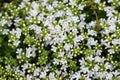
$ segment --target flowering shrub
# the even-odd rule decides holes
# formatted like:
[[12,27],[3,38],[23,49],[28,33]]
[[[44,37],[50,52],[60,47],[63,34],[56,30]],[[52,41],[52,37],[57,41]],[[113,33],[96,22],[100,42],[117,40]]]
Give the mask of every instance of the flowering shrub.
[[11,0],[11,2],[2,4],[0,3],[0,43],[0,80],[80,80],[118,80],[120,75],[120,4],[119,0],[35,0],[37,1],[31,0]]

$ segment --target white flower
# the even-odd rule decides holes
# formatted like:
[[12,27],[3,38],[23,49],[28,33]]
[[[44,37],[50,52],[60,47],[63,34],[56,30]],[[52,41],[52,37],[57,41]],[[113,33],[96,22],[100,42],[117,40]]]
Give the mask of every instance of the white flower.
[[35,78],[35,80],[41,80],[39,78]]
[[101,44],[105,45],[105,49],[110,48],[110,42],[108,42],[105,40],[101,39]]
[[68,67],[67,64],[63,64],[61,68],[59,68],[63,71],[66,71],[67,67]]
[[0,21],[0,25],[3,26],[8,22],[4,19],[3,19]]
[[54,9],[53,6],[49,5],[45,7],[50,11],[52,11]]
[[93,61],[94,59],[92,55],[91,55],[87,57],[88,60]]
[[85,59],[83,57],[80,61],[79,59],[80,65],[84,65],[85,63]]
[[63,41],[67,38],[65,34],[60,34],[60,40],[59,38],[60,43],[65,42]]
[[36,34],[40,34],[41,30],[41,27],[37,26],[35,29]]
[[114,49],[110,49],[107,51],[111,54],[114,54],[115,53]]
[[85,20],[85,14],[80,14],[80,20],[83,21]]
[[106,72],[99,72],[98,75],[101,79],[106,77]]
[[61,74],[61,70],[59,71],[57,70],[55,71],[57,75],[60,75]]
[[57,80],[55,77],[55,73],[50,73],[49,76],[49,80]]
[[70,1],[69,4],[70,5],[75,6],[76,4],[74,0],[68,0]]
[[80,29],[81,30],[85,27],[86,23],[83,21],[81,21],[78,25],[78,26]]
[[18,48],[16,52],[17,54],[21,54],[22,52],[22,48]]
[[34,1],[32,3],[32,8],[34,9],[38,9],[39,8],[39,4]]
[[94,2],[96,3],[100,3],[100,0],[95,0]]
[[75,36],[78,32],[76,28],[71,28],[73,36],[74,34]]
[[23,19],[21,19],[18,17],[17,16],[14,20],[14,23],[12,23],[16,26],[19,26],[19,22]]
[[105,7],[104,10],[104,12],[105,10],[107,14],[106,15],[106,16],[111,17],[113,17],[113,13],[111,13],[115,11],[114,8],[114,7],[107,6],[109,7]]
[[120,44],[120,39],[113,39],[112,41],[112,45],[113,44],[115,45]]
[[66,12],[67,17],[68,16],[72,16],[73,15],[71,11],[72,10],[67,9]]
[[26,48],[26,57],[30,58],[31,56],[32,49],[29,47],[30,48]]
[[84,73],[90,72],[89,71],[88,67],[85,67],[83,64],[80,68],[80,71]]
[[33,76],[29,74],[28,73],[26,77],[27,79],[28,80],[32,80]]
[[114,72],[112,72],[115,77],[119,75],[120,73],[120,71],[119,73],[116,69]]
[[108,16],[107,22],[110,26],[110,27],[114,26],[112,27],[116,27],[115,23],[117,22],[117,18],[109,17]]
[[42,14],[39,14],[37,18],[38,18],[38,21],[43,21],[44,17],[44,14],[40,13]]
[[40,68],[39,67],[35,69],[33,75],[34,76],[38,76],[40,72]]
[[57,48],[58,47],[52,46],[52,49],[50,49],[54,52],[56,52]]
[[37,55],[35,54],[36,48],[33,46],[31,47],[26,48],[26,57],[30,58],[31,57],[35,57]]
[[10,31],[11,34],[17,36],[15,37],[19,38],[21,37],[21,33],[23,31],[19,28],[16,28],[16,30],[14,29],[11,30],[13,31]]
[[88,76],[84,79],[86,80],[90,80],[92,79]]
[[67,0],[63,0],[63,3],[67,3],[69,1]]
[[21,76],[24,76],[25,75],[25,71],[21,71],[19,72]]
[[91,37],[89,37],[87,44],[88,46],[92,46],[97,44],[97,40],[93,40],[95,39]]
[[114,11],[114,7],[108,6],[104,8],[104,11],[109,12],[113,12]]
[[1,18],[2,14],[0,11],[0,16]]
[[88,28],[95,27],[96,23],[95,21],[91,21],[88,25],[91,26]]
[[49,64],[48,64],[44,67],[44,71],[47,72],[48,72],[50,68],[51,68],[53,67]]
[[80,4],[79,3],[78,8],[81,10],[83,10],[84,6]]
[[55,17],[61,17],[66,14],[65,13],[63,10],[62,10],[60,10],[55,13]]
[[113,76],[114,75],[110,72],[106,74],[106,80],[112,80]]
[[21,9],[25,7],[26,4],[23,2],[21,2],[21,5],[20,3],[19,8],[21,8]]
[[13,24],[11,20],[10,19],[7,23],[9,28],[12,24]]
[[104,62],[105,60],[105,58],[103,56],[102,58],[99,56],[95,56],[94,60],[96,61],[94,62]]
[[102,51],[103,50],[97,50],[95,53],[95,55],[99,55],[97,56],[101,55]]
[[111,70],[113,69],[113,66],[108,62],[105,63],[105,68]]
[[11,69],[11,66],[10,65],[6,65],[5,67],[7,70]]
[[15,70],[15,74],[18,74],[20,72],[19,67],[16,67]]
[[73,47],[70,43],[66,43],[64,46],[64,48],[67,52],[68,51]]
[[109,3],[113,2],[113,0],[108,0],[108,4]]
[[43,72],[41,72],[40,77],[41,78],[45,78],[47,74],[45,71]]
[[59,52],[58,58],[59,57],[63,57],[65,53],[63,52]]
[[68,64],[67,63],[66,59],[62,59],[61,58],[60,63],[64,65],[64,64]]
[[19,80],[23,80],[23,77],[20,77]]
[[34,9],[30,9],[29,14],[34,17],[37,16],[38,12],[38,10]]
[[15,29],[11,29],[13,30],[9,32],[14,35],[16,33]]
[[19,38],[20,38],[22,30],[20,28],[16,28],[16,37]]
[[98,71],[100,67],[96,64],[94,67],[94,71]]
[[79,22],[79,17],[78,16],[74,16],[70,18],[73,20],[71,21],[75,22]]
[[106,28],[108,29],[106,29],[103,31],[100,32],[103,34],[109,35],[108,34],[110,33],[110,29]]
[[81,78],[80,71],[77,71],[79,72],[75,72],[71,77],[70,80],[79,80]]
[[88,34],[92,36],[97,36],[97,32],[93,30],[89,30],[88,28]]
[[21,65],[23,71],[27,69],[28,69],[29,64],[28,63],[24,63],[26,64]]
[[30,30],[34,30],[36,34],[39,34],[41,31],[41,27],[38,26],[34,24],[32,25],[30,25],[29,28]]
[[54,57],[54,61],[53,64],[55,65],[56,64],[57,66],[60,62],[60,60],[59,60],[55,58]]
[[58,1],[53,1],[52,5],[53,7],[57,7],[58,5]]
[[19,40],[15,40],[17,41],[14,41],[13,45],[17,47],[19,45],[20,41]]
[[4,29],[2,33],[3,35],[7,35],[9,31],[9,29]]
[[39,9],[38,11],[39,6],[34,0],[32,3],[32,9],[30,9],[29,14],[34,17],[37,16]]

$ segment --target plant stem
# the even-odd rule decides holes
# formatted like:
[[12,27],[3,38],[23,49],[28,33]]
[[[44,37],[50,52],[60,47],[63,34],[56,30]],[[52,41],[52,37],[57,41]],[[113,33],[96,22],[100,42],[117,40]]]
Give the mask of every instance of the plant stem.
[[[96,26],[96,30],[99,33],[101,29],[100,22],[95,8],[93,0],[88,0],[88,3],[90,3],[91,2],[92,4],[90,4],[91,5],[91,8],[93,11],[96,18],[96,24],[98,25]],[[93,3],[92,2],[93,2]]]

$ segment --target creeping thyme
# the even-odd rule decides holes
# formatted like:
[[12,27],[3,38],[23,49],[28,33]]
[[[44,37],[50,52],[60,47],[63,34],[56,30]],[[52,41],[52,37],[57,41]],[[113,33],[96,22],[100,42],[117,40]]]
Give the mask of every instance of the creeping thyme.
[[0,80],[118,80],[120,77],[120,19],[120,9],[119,11],[120,4],[119,0],[61,0],[13,0],[5,1],[1,0],[0,3],[0,61]]

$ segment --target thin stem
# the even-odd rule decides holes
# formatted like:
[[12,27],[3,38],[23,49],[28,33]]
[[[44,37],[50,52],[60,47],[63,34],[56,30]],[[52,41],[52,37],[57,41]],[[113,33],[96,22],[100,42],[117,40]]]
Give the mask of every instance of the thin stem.
[[98,16],[96,11],[94,7],[95,7],[92,3],[91,6],[96,18],[96,22],[97,24],[96,29],[98,33],[100,32],[101,28]]

